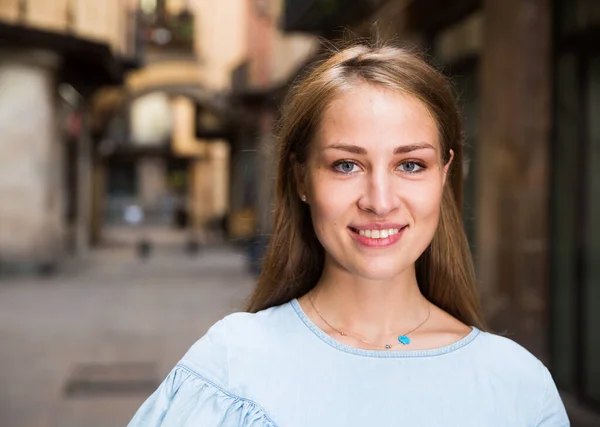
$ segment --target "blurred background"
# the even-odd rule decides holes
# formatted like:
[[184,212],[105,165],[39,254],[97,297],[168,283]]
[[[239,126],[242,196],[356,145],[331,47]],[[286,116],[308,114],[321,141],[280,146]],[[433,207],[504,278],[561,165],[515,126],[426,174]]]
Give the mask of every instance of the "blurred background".
[[323,45],[318,39],[338,39],[349,33],[368,36],[377,21],[381,35],[420,49],[454,81],[466,128],[464,219],[475,260],[486,315],[492,329],[521,343],[550,367],[575,426],[600,426],[600,0],[85,0],[0,0],[0,425],[4,427],[123,426],[193,342],[222,316],[241,309],[253,286],[271,229],[274,167],[273,130],[284,95],[302,68],[318,57]]

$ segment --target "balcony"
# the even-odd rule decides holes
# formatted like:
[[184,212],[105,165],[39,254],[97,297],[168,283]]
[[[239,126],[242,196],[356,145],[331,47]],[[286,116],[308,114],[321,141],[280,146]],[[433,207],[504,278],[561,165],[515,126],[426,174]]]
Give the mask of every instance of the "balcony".
[[125,69],[139,67],[142,57],[140,38],[139,13],[118,2],[102,3],[83,1],[60,0],[51,2],[40,0],[5,0],[0,11],[0,48],[55,51],[62,59],[61,78],[77,86],[84,86],[88,89],[108,84],[122,84]]
[[151,14],[143,16],[143,40],[150,54],[166,55],[173,54],[194,55],[195,23],[193,14],[185,10],[176,15],[165,13]]

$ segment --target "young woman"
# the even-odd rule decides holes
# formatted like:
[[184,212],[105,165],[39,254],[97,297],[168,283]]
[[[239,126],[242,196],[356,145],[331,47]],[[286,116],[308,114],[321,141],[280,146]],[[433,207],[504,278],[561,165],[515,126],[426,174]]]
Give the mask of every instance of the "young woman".
[[280,150],[274,231],[259,282],[250,302],[249,313],[235,313],[216,323],[188,352],[155,393],[141,407],[129,426],[251,426],[255,427],[452,426],[569,426],[569,422],[552,378],[542,363],[513,341],[484,332],[472,263],[460,216],[461,191],[462,133],[456,104],[445,78],[415,55],[396,47],[355,45],[338,51],[316,65],[291,91],[284,107],[278,141]]

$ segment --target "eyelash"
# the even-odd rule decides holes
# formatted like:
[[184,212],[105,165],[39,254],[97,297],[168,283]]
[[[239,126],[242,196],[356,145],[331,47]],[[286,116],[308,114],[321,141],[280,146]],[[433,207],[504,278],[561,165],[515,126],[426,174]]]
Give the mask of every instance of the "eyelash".
[[[413,160],[406,160],[398,164],[398,166],[409,164],[413,164],[419,167],[420,169],[416,171],[401,171],[409,174],[417,174],[423,172],[426,168],[425,164],[421,162]],[[337,168],[342,164],[349,163],[354,165],[359,166],[358,162],[351,160],[340,160],[335,162],[332,166],[335,172],[339,173],[343,175],[350,175],[358,172],[355,171],[351,172],[343,172]]]

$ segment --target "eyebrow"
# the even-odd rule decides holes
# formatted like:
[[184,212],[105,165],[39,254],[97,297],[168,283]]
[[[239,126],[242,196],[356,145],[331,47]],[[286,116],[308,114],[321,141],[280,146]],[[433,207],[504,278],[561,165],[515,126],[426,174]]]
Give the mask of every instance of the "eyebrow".
[[[418,150],[425,149],[431,149],[435,151],[435,147],[428,143],[414,143],[416,144],[411,144],[399,146],[394,149],[394,154],[402,154],[407,153]],[[348,144],[331,144],[322,149],[325,150],[332,149],[346,151],[355,154],[359,154],[363,155],[367,154],[367,150],[364,148],[356,145]]]

